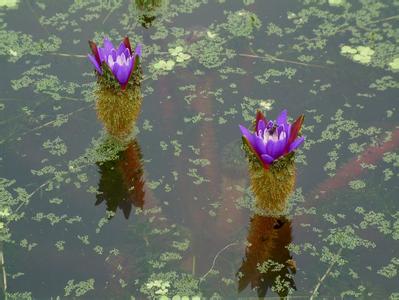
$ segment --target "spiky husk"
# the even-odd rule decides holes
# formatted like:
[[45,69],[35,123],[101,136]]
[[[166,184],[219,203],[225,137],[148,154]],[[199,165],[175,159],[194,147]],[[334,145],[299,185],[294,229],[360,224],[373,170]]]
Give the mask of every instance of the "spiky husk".
[[108,133],[114,137],[123,138],[130,134],[132,132],[134,125],[138,118],[141,109],[142,101],[142,97],[140,89],[140,86],[132,85],[123,91],[114,89],[102,84],[98,84],[97,87],[97,104],[96,102],[97,115],[104,125]]
[[250,161],[249,165],[249,169],[251,189],[256,199],[256,206],[263,215],[272,215],[277,216],[285,213],[286,209],[287,209],[288,199],[295,186],[295,180],[296,170],[293,155],[288,155],[274,162],[267,170],[263,168],[259,162]]

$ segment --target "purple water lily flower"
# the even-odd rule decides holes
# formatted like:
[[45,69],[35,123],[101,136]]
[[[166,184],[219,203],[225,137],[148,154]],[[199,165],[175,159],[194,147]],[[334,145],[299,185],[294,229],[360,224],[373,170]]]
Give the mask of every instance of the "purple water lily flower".
[[128,37],[125,37],[116,50],[112,43],[108,38],[104,38],[103,47],[98,47],[93,41],[88,41],[93,54],[88,54],[89,61],[93,64],[98,74],[103,75],[103,64],[105,63],[108,67],[121,86],[122,89],[125,89],[134,70],[139,58],[141,58],[142,50],[139,43],[133,53],[131,47]]
[[239,126],[242,133],[244,141],[246,141],[250,149],[264,167],[264,168],[268,169],[273,162],[283,156],[290,153],[298,148],[303,142],[305,138],[297,136],[301,128],[304,119],[303,115],[299,116],[297,120],[292,124],[288,123],[287,118],[287,110],[283,110],[275,121],[267,121],[263,114],[258,111],[256,117],[255,131],[252,133],[246,128],[240,125]]

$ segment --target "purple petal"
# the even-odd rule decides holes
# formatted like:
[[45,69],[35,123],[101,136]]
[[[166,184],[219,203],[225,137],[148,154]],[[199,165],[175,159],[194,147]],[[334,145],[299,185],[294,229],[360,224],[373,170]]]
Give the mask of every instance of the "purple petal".
[[284,154],[285,147],[286,145],[286,141],[284,140],[279,140],[281,141],[274,142],[274,144],[270,154],[273,157],[277,159],[278,158]]
[[107,56],[107,54],[104,48],[100,47],[98,47],[98,48],[99,57],[101,62],[102,64],[105,60],[106,62]]
[[104,46],[105,51],[110,52],[113,48],[114,50],[114,47],[112,43],[108,38],[109,37],[105,37],[104,40],[103,44]]
[[142,53],[142,48],[141,44],[137,44],[137,45],[134,52],[135,54],[135,56],[139,56],[141,59]]
[[118,55],[117,54],[116,50],[114,49],[112,49],[109,54],[111,55],[114,61],[116,61]]
[[122,86],[126,85],[129,79],[132,68],[126,67],[120,67],[117,73],[117,78],[119,82]]
[[278,116],[276,121],[278,125],[282,125],[287,123],[287,111],[286,109],[282,111],[279,116]]
[[290,146],[289,147],[289,152],[296,150],[303,142],[305,139],[305,137],[303,136],[299,138],[298,138],[292,142]]
[[284,126],[284,129],[286,133],[287,137],[287,142],[290,136],[291,130],[291,124],[286,124],[288,125]]
[[271,140],[269,140],[266,145],[266,151],[265,153],[271,156],[273,156],[274,149],[275,145],[275,142]]
[[102,75],[103,73],[101,68],[99,64],[94,56],[90,54],[88,54],[89,61],[93,64],[97,72]]
[[112,68],[111,66],[107,61],[107,65],[109,66],[111,71],[114,75],[116,77],[117,72],[120,66],[118,63],[114,62],[112,65]]
[[122,54],[125,50],[126,49],[127,49],[126,45],[122,42],[121,42],[117,50],[117,54],[118,56]]
[[128,58],[132,56],[131,55],[129,48],[124,48],[126,49],[122,52],[126,55],[124,56]]
[[272,163],[274,160],[274,158],[267,154],[262,154],[261,157],[262,161],[266,164],[268,165],[272,164]]
[[255,135],[251,133],[248,129],[241,125],[239,125],[239,127],[243,136],[246,138],[253,148],[254,146],[255,148]]
[[266,153],[266,147],[265,143],[264,143],[262,138],[257,136],[254,136],[255,142],[253,146],[255,151],[260,155]]
[[283,125],[279,125],[277,128],[278,137],[279,135],[280,137],[280,135],[284,130],[284,126]]
[[132,71],[133,64],[130,58],[128,65],[120,65],[117,63],[114,64],[114,67],[112,71],[115,77],[118,81],[121,86],[125,86],[127,83],[130,77],[130,75]]
[[261,137],[262,135],[263,137],[263,133],[266,127],[266,125],[264,121],[263,120],[259,120],[257,128],[258,128],[258,130],[257,134],[259,135],[259,131],[263,132],[262,133]]
[[114,47],[111,41],[107,38],[105,38],[103,44],[104,47],[98,47],[99,57],[100,57],[101,63],[105,61],[107,61],[108,57],[111,53],[111,52],[114,48]]

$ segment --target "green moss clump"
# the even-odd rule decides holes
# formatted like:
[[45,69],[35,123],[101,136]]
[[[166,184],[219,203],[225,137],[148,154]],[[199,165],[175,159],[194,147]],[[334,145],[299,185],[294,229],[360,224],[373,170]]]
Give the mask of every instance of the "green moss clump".
[[262,25],[262,23],[255,13],[253,13],[246,10],[240,10],[233,13],[229,13],[227,19],[227,23],[226,28],[229,32],[235,36],[240,37],[247,37],[252,35],[254,29],[259,29]]

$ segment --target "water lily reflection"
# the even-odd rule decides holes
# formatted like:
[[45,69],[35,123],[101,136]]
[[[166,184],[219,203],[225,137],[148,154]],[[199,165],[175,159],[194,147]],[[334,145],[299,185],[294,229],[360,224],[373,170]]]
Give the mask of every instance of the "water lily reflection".
[[125,150],[121,151],[116,159],[99,163],[98,164],[100,176],[99,186],[98,188],[99,192],[95,205],[98,205],[105,201],[107,207],[107,211],[111,211],[115,213],[118,208],[123,211],[125,218],[128,219],[133,206],[139,208],[143,208],[145,195],[144,186],[142,156],[139,144],[135,138],[133,141],[128,144]]
[[245,257],[237,274],[238,280],[238,291],[241,292],[250,285],[252,289],[256,290],[258,297],[265,297],[269,289],[276,293],[281,297],[285,297],[291,294],[296,288],[293,276],[296,272],[296,264],[287,248],[287,246],[292,242],[291,221],[284,217],[268,217],[256,215],[251,220],[247,240],[248,245],[246,249]]

